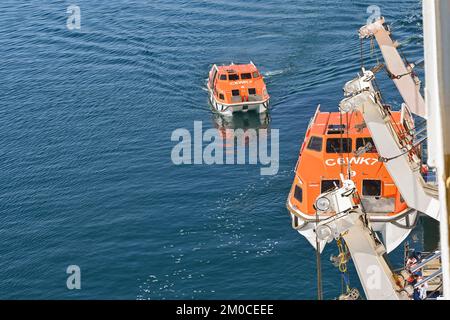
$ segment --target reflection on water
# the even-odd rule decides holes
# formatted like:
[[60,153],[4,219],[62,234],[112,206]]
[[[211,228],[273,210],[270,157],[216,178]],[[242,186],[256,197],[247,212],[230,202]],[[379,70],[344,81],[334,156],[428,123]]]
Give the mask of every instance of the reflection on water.
[[260,113],[253,112],[249,112],[241,113],[236,113],[231,117],[225,117],[217,113],[213,113],[213,118],[214,124],[216,128],[223,132],[227,129],[242,129],[245,131],[249,129],[267,129],[269,125],[270,121],[270,116],[268,112]]
[[417,225],[411,232],[408,242],[411,248],[420,251],[424,251],[429,252],[437,250],[439,246],[439,222],[429,217],[422,215],[419,219]]
[[439,229],[439,222],[436,220],[432,219],[428,217],[423,217],[422,221],[423,231],[423,250],[428,252],[433,251],[438,249],[439,245],[440,238]]
[[[214,123],[214,125],[222,139],[223,145],[226,154],[233,154],[236,152],[236,148],[244,148],[250,144],[248,143],[257,143],[257,138],[267,140],[270,118],[269,112],[259,113],[251,111],[249,112],[242,112],[234,113],[232,117],[226,117],[214,112],[212,116]],[[241,129],[243,134],[243,135],[238,134]]]
[[[82,21],[81,32],[66,30],[65,1],[10,1],[1,1],[0,11],[2,54],[0,75],[3,80],[0,125],[3,148],[0,175],[1,219],[0,299],[133,299],[137,297],[144,299],[312,299],[316,298],[315,261],[311,246],[291,228],[285,204],[300,146],[295,142],[301,139],[318,102],[332,110],[342,97],[341,85],[353,77],[359,66],[360,53],[355,30],[367,20],[366,6],[360,1],[305,1],[301,0],[227,1],[136,0],[74,1],[89,18]],[[254,166],[174,165],[169,159],[172,143],[169,138],[175,128],[191,128],[194,121],[206,121],[213,128],[206,100],[207,93],[200,90],[211,63],[219,61],[247,61],[251,59],[261,66],[276,108],[271,109],[271,137],[276,127],[283,131],[283,151],[280,155],[280,175],[262,178]],[[419,0],[395,1],[379,0],[378,4],[395,24],[399,40],[422,35]],[[216,128],[265,128],[269,126],[268,115],[235,114],[231,121],[217,118]],[[340,275],[331,263],[323,263],[324,296],[331,299],[341,293]],[[78,264],[83,271],[82,290],[67,290],[65,270],[69,264]],[[412,62],[423,56],[423,48],[418,41],[409,43],[405,53]],[[383,93],[386,98],[397,94],[390,83]],[[337,254],[335,246],[327,246],[323,255]],[[359,282],[354,271],[350,276],[351,282]]]

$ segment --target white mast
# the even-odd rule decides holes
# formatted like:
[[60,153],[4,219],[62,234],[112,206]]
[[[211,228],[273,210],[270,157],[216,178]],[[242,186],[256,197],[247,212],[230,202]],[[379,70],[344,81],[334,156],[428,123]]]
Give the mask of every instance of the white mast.
[[425,94],[426,105],[428,113],[428,132],[429,164],[437,168],[437,177],[439,189],[440,209],[441,214],[440,227],[440,236],[442,256],[443,284],[444,298],[450,299],[450,274],[449,251],[449,208],[448,204],[450,200],[450,131],[449,127],[450,121],[450,0],[423,0],[424,35],[426,83]]

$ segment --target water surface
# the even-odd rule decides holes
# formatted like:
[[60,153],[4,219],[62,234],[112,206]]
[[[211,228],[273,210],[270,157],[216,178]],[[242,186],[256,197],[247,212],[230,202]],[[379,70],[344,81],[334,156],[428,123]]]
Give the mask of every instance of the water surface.
[[[356,32],[369,16],[365,9],[374,2],[355,1],[233,0],[129,0],[23,1],[3,0],[0,6],[0,154],[0,299],[70,299],[215,299],[244,298],[315,299],[315,252],[291,227],[285,204],[300,146],[309,120],[319,102],[324,110],[336,110],[344,82],[354,77],[359,67],[359,42]],[[204,83],[212,63],[244,62],[253,60],[265,75],[272,102],[270,128],[280,129],[280,170],[276,176],[260,176],[259,166],[174,166],[170,160],[172,131],[178,128],[193,129],[193,121],[203,121],[204,130],[218,126],[208,106]],[[393,26],[395,36],[405,44],[405,52],[412,61],[423,56],[420,0],[380,1],[381,12]],[[332,299],[340,293],[339,273],[327,260],[336,249],[334,244],[325,249],[323,267],[325,296]],[[72,264],[80,265],[82,273],[82,290],[67,291],[65,269]],[[73,2],[81,7],[81,30],[69,31],[66,27],[66,7]],[[389,82],[384,93],[396,104],[401,103]],[[356,275],[352,269],[352,282],[356,285]],[[401,250],[395,255],[401,260]]]

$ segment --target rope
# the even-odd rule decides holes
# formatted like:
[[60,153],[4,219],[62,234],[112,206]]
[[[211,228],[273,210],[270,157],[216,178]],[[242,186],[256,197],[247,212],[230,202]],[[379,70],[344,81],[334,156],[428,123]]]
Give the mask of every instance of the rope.
[[[406,138],[406,134],[409,133],[401,127],[395,122],[391,112],[388,108],[384,108],[384,110],[389,118],[390,119],[390,123],[394,132],[399,138],[399,140],[402,144],[402,146],[409,145],[409,144]],[[378,88],[379,88],[377,81],[374,78],[374,82],[377,93],[379,97],[379,101],[383,107],[384,106],[385,106],[382,95]],[[413,152],[413,149],[409,150]],[[386,66],[384,68],[387,70]]]
[[[350,126],[349,128],[354,112],[354,110],[353,110],[350,115],[350,120],[347,112],[347,115],[346,113],[347,137],[347,159],[351,158],[350,157],[350,153],[351,149],[349,145],[348,144],[350,140],[349,132],[350,128]],[[351,179],[351,161],[348,160],[347,163],[348,179]]]
[[346,292],[344,293],[349,293],[351,290],[349,278],[348,273],[342,273],[342,278]]
[[[320,246],[320,242],[318,238],[317,232],[315,232],[316,234],[316,260],[317,280],[317,297],[318,301],[323,299],[322,286],[321,262]],[[316,229],[319,222],[319,219],[317,209],[316,212]]]
[[[395,156],[387,158],[381,157],[379,159],[380,162],[384,162],[385,163],[392,160],[396,159],[402,156],[414,151],[413,147],[412,149],[407,150]],[[427,139],[422,139],[425,140]],[[414,145],[413,146],[414,148]]]
[[[343,157],[343,131],[342,129],[343,125],[342,116],[342,112],[340,112],[340,129],[341,127],[340,136],[340,143],[339,152],[339,156]],[[342,160],[341,164],[340,169],[341,167],[341,174],[344,174],[344,163]]]
[[373,55],[375,51],[375,49],[374,36],[371,36],[370,39],[370,57],[373,58]]
[[[399,137],[401,142],[408,144],[405,138],[405,132],[398,125],[394,120],[390,111],[385,108],[385,111],[390,118],[390,122]],[[374,69],[377,73],[379,68],[384,68],[388,75],[392,79],[399,79],[404,76],[408,74],[415,75],[413,70],[405,74],[401,75],[396,75],[392,74],[384,64],[380,64],[379,60],[377,55],[377,65]],[[376,79],[373,80],[375,87],[380,103],[384,106],[385,104],[377,82]],[[361,39],[360,44],[361,58],[360,56],[361,62],[361,66],[365,65],[364,64],[363,49],[363,39]],[[398,48],[401,56],[405,64],[408,66],[410,65],[408,61],[401,48]],[[371,56],[373,55],[374,47],[374,38],[372,35],[370,38],[370,42]]]
[[364,60],[363,43],[363,38],[360,38],[360,61],[361,69],[365,68],[364,67]]
[[403,74],[397,75],[393,74],[385,65],[384,68],[389,78],[395,80],[401,79],[404,76],[408,75],[412,75],[413,73],[413,71],[412,70]]
[[336,240],[337,244],[339,253],[338,257],[339,259],[338,264],[338,268],[341,273],[342,279],[342,286],[344,290],[344,285],[346,290],[347,291],[341,290],[344,292],[342,293],[347,293],[351,291],[350,283],[348,275],[347,260],[348,255],[348,251],[346,246],[343,242],[341,237],[337,239]]
[[341,238],[337,239],[337,244],[339,252],[340,262],[339,260],[339,265],[338,267],[340,272],[347,272],[347,267],[346,262],[347,264],[346,258],[347,252],[345,247],[342,242]]

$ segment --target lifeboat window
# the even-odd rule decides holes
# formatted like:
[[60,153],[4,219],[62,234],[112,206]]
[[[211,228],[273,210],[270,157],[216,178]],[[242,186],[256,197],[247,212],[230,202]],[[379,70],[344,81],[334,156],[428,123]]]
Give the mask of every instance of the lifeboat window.
[[374,143],[372,138],[366,137],[368,138],[357,138],[356,141],[356,149],[358,150],[359,148],[369,146],[368,144],[370,143],[370,149],[367,151],[365,152],[370,153],[377,153],[377,150]]
[[219,99],[224,100],[224,96],[221,92],[219,95]]
[[259,77],[259,73],[257,72],[253,72],[253,78],[258,78]]
[[226,80],[227,79],[226,74],[221,74],[219,77],[220,80]]
[[250,88],[248,89],[249,95],[255,95],[256,93],[256,89],[254,88]]
[[338,124],[331,124],[333,125],[328,125],[328,129],[327,134],[341,134],[345,133],[345,129],[346,127],[343,123],[342,125]]
[[303,195],[302,188],[297,185],[295,187],[294,196],[297,201],[302,202]]
[[379,180],[363,180],[363,188],[362,192],[364,196],[372,196],[377,197],[381,196],[381,181]]
[[229,76],[228,76],[230,81],[234,81],[239,80],[239,75],[237,74],[229,74]]
[[312,136],[309,141],[308,146],[307,144],[307,149],[320,152],[321,150],[322,152],[322,145],[323,139],[320,137],[318,137]]
[[236,89],[237,90],[232,90],[232,96],[239,96],[240,95],[240,91]]
[[327,192],[332,190],[335,189],[336,185],[338,187],[340,187],[340,180],[322,180],[321,185],[321,193]]
[[252,78],[251,73],[242,73],[241,75],[241,79],[244,80],[250,79]]
[[350,138],[329,138],[328,140],[327,138],[326,148],[326,152],[329,153],[350,153],[352,150],[352,142]]

